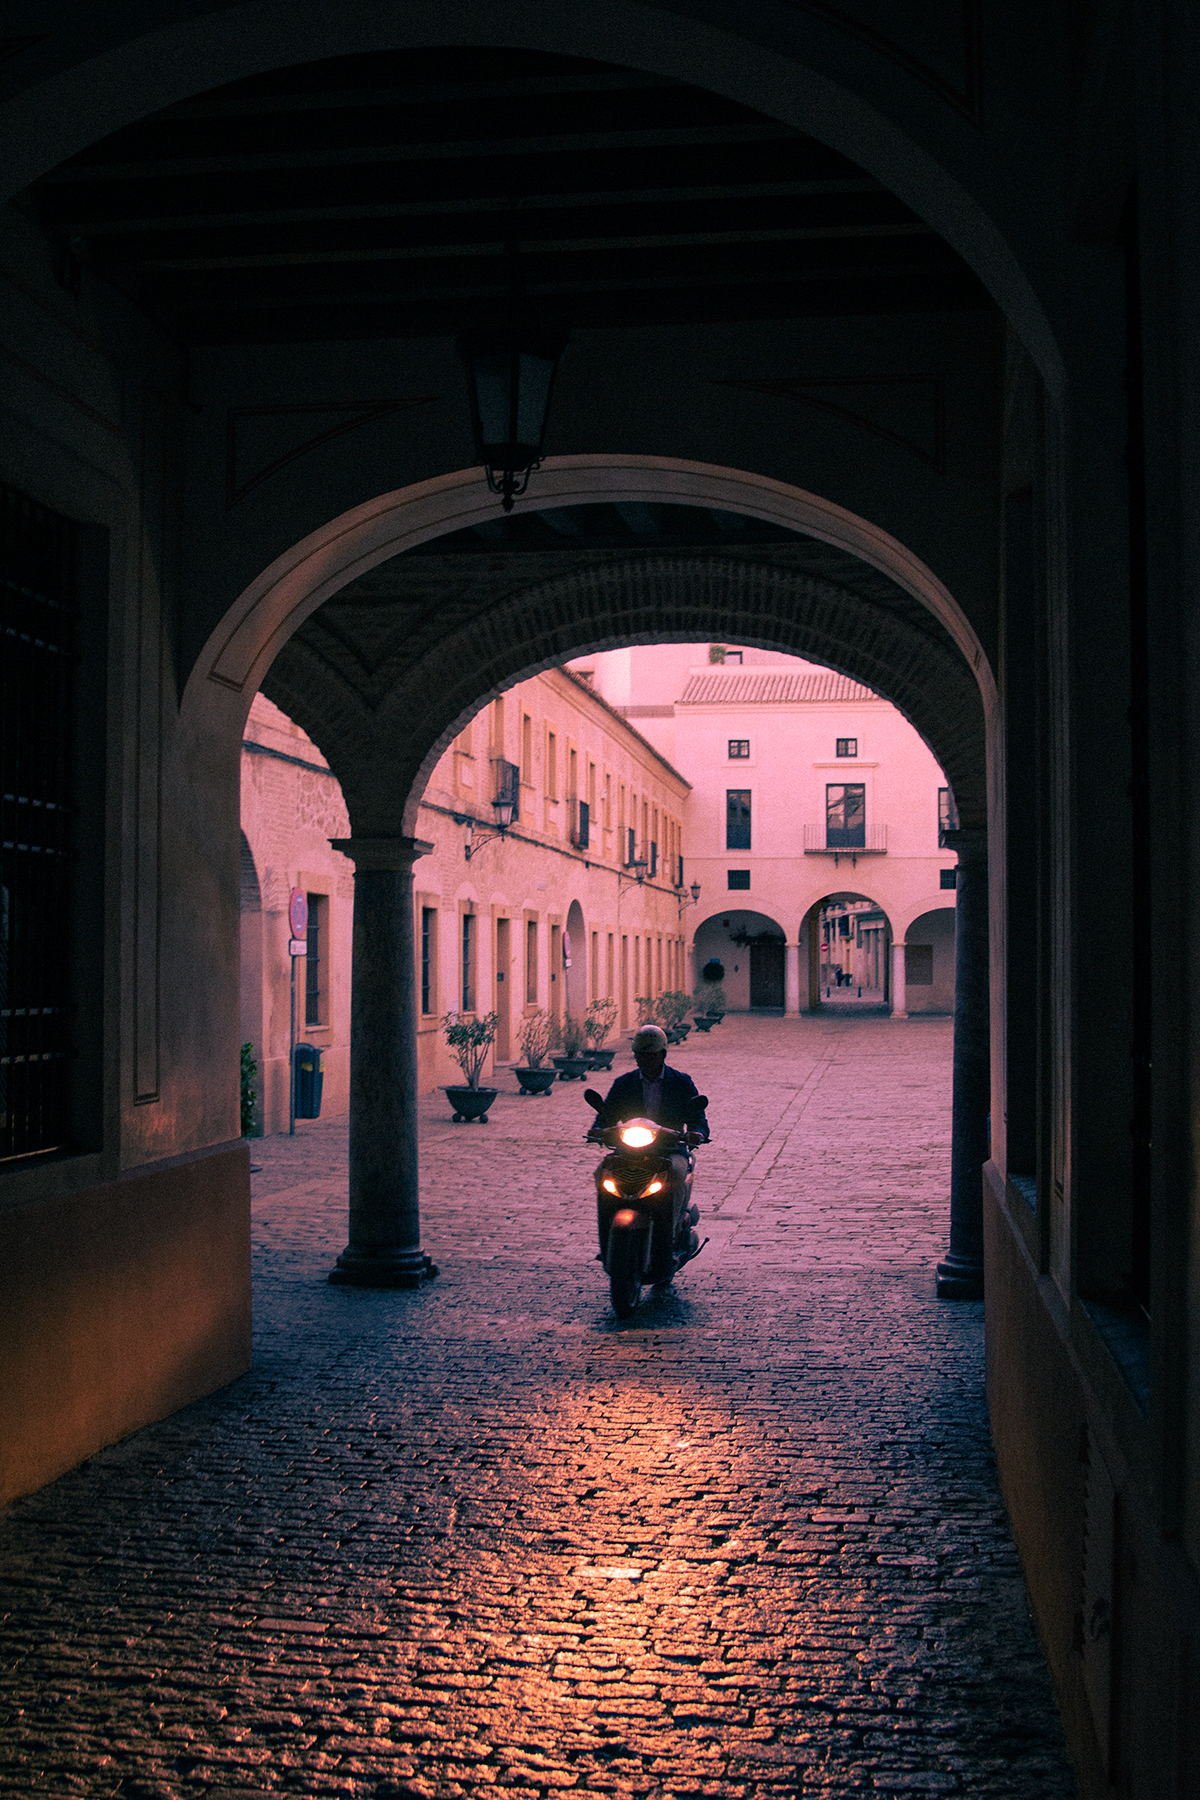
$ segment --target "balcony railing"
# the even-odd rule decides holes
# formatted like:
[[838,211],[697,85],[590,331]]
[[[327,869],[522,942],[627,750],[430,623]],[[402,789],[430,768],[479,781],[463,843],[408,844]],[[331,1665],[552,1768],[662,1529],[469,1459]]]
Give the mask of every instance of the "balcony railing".
[[840,856],[878,855],[887,853],[887,825],[880,823],[868,825],[855,830],[837,830],[822,823],[804,825],[804,854]]

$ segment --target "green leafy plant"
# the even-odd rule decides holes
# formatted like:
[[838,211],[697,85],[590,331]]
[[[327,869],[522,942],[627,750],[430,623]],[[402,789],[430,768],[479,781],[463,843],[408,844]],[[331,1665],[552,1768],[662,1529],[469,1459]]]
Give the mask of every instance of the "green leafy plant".
[[519,1034],[519,1039],[526,1067],[531,1070],[541,1067],[549,1051],[553,1028],[553,1017],[547,1009],[540,1009],[525,1018]]
[[470,1018],[451,1012],[442,1018],[441,1023],[448,1046],[458,1064],[470,1089],[477,1090],[482,1069],[495,1038],[500,1019],[495,1012]]
[[634,995],[634,1003],[637,1009],[637,1023],[639,1027],[645,1024],[656,1022],[656,1005],[655,998],[650,995]]
[[587,1037],[595,1049],[600,1049],[616,1022],[618,1014],[617,1002],[610,998],[597,998],[592,1001],[587,1009],[584,1022]]
[[246,1042],[241,1045],[240,1058],[240,1130],[243,1137],[260,1136],[257,1117],[257,1081],[258,1066],[253,1053],[253,1043]]
[[586,1029],[584,1020],[577,1018],[568,1012],[562,1022],[559,1033],[559,1037],[564,1055],[575,1059],[581,1054],[586,1040]]
[[682,1023],[691,1006],[691,998],[681,990],[665,990],[658,998],[655,1009],[656,1020],[668,1031]]
[[718,982],[704,982],[697,989],[693,997],[692,1011],[701,1015],[721,1015],[727,1010],[726,994],[723,986]]

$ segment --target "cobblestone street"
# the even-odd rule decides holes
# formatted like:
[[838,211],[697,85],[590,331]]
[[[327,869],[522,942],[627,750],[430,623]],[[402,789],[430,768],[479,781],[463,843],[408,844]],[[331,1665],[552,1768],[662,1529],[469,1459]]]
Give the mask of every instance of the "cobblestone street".
[[982,1390],[982,1305],[933,1300],[948,1218],[950,1022],[829,1015],[814,1019],[735,1016],[672,1055],[709,1096],[714,1143],[699,1152],[696,1192],[709,1245],[671,1291],[616,1322],[596,1251],[583,1083],[524,1100],[507,1073],[488,1127],[452,1125],[441,1094],[424,1101],[424,1243],[443,1273],[419,1294],[330,1288],[324,1279],[345,1239],[345,1121],[320,1122],[254,1145],[256,1354],[252,1374],[11,1507],[0,1524],[0,1612],[4,1613],[0,1792],[160,1800],[279,1793],[370,1799],[485,1795],[497,1789],[660,1797],[951,1795],[1070,1800],[1076,1793],[994,1476]]

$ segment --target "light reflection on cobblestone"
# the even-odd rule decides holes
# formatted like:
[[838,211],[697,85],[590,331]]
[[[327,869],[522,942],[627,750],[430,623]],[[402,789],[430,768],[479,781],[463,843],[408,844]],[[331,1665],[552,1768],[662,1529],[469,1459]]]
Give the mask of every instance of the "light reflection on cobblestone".
[[958,1795],[1070,1800],[1073,1786],[996,1487],[981,1391],[981,1307],[934,1302],[931,1266],[945,1243],[949,1025],[733,1019],[678,1059],[711,1095],[715,1134],[696,1189],[713,1242],[672,1292],[621,1326],[609,1315],[597,1265],[580,1087],[543,1102],[502,1099],[488,1128],[450,1126],[440,1096],[426,1105],[426,1241],[446,1272],[423,1294],[331,1290],[322,1279],[344,1240],[344,1128],[335,1121],[256,1146],[258,1351],[253,1375],[11,1508],[0,1534],[5,1624],[0,1788],[6,1793],[173,1799],[278,1793],[372,1797],[590,1793],[683,1800],[690,1796]]

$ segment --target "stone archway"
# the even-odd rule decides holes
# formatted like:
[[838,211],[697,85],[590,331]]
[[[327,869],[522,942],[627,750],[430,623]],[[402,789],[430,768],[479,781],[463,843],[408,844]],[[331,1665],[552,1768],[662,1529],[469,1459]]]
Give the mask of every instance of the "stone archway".
[[[952,781],[964,827],[982,835],[987,821],[986,738],[997,719],[996,688],[982,646],[960,607],[933,572],[898,541],[860,517],[795,487],[743,471],[661,458],[598,456],[549,461],[522,510],[613,501],[700,505],[769,520],[790,534],[784,550],[623,555],[607,562],[584,556],[564,575],[514,582],[502,594],[466,595],[403,618],[352,584],[418,544],[496,513],[479,471],[464,471],[404,489],[340,516],[285,554],[251,584],[211,637],[186,686],[182,715],[200,764],[229,753],[258,683],[318,742],[342,784],[354,833],[341,847],[356,865],[355,962],[351,1064],[351,1242],[332,1278],[367,1285],[413,1285],[425,1277],[417,1204],[412,869],[424,849],[412,836],[424,783],[450,737],[489,699],[525,676],[581,653],[639,641],[685,641],[715,635],[809,656],[864,682],[894,702],[922,734]],[[332,629],[315,616],[329,603]]]

